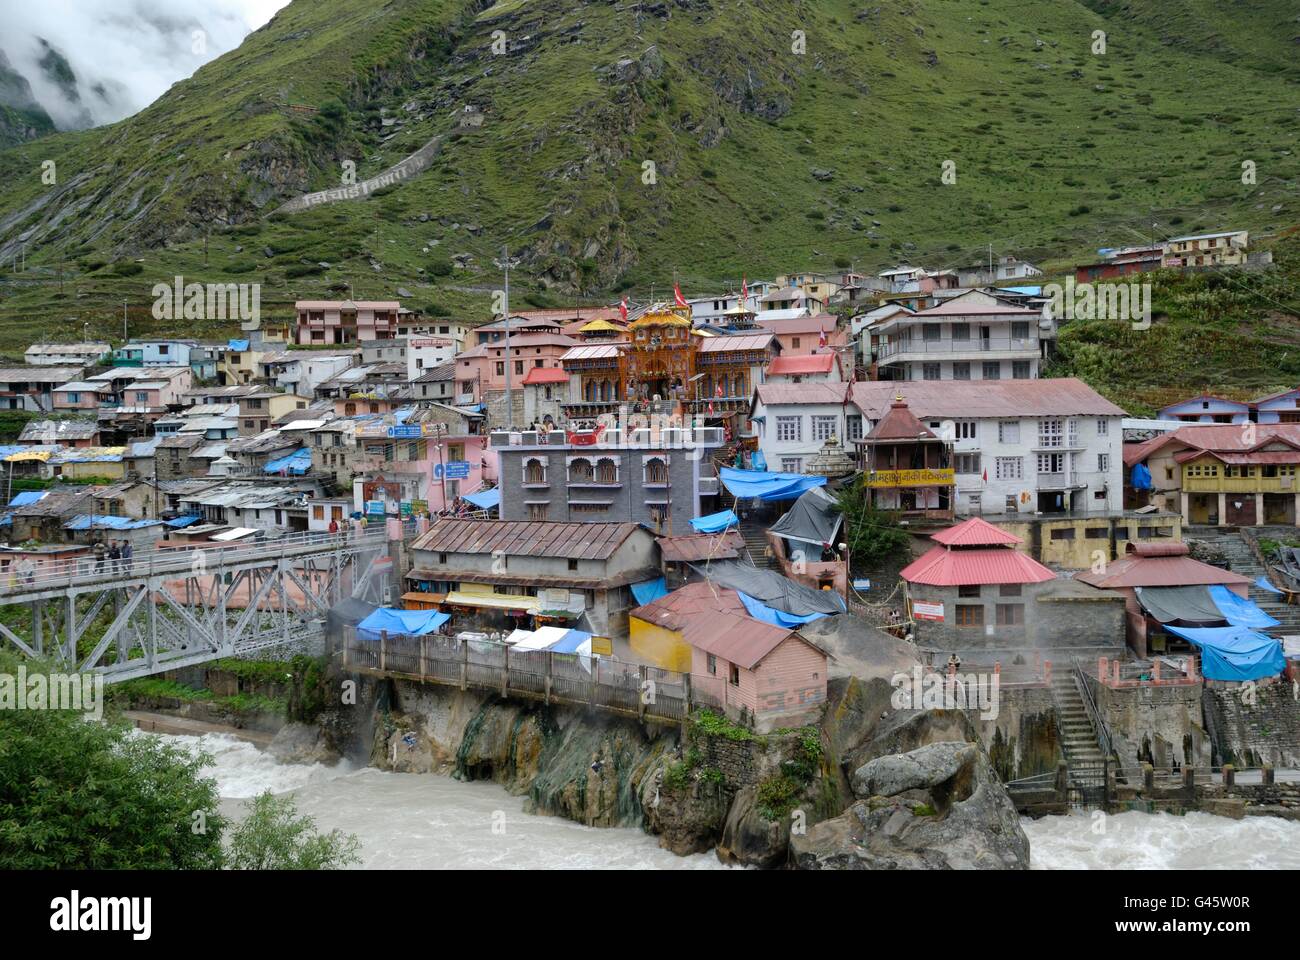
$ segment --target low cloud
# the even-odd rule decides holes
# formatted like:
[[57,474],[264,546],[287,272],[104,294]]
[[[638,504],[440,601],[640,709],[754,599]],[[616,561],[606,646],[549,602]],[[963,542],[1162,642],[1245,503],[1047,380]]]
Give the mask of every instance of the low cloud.
[[[14,68],[29,80],[35,97],[62,130],[114,122],[141,110],[178,81],[189,76],[203,64],[237,47],[248,33],[265,24],[289,0],[37,0],[11,4],[4,15],[5,26],[0,45]],[[71,69],[75,84],[57,69],[60,56]],[[196,31],[202,31],[202,45],[197,42]]]

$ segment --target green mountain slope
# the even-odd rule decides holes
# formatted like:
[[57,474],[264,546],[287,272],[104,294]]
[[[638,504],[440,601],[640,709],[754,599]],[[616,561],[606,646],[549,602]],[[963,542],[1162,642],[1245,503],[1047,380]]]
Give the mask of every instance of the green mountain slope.
[[[124,300],[142,330],[153,284],[179,273],[190,279],[259,281],[272,313],[295,298],[350,288],[357,296],[395,295],[441,311],[484,310],[503,243],[520,259],[519,298],[541,303],[681,282],[688,293],[793,268],[831,268],[837,261],[872,270],[903,258],[943,267],[982,261],[992,250],[1063,263],[1101,246],[1226,225],[1267,233],[1297,221],[1296,71],[1276,33],[1293,16],[1283,0],[1217,4],[1204,0],[1164,16],[1166,4],[1000,0],[914,0],[866,5],[845,0],[661,0],[637,4],[556,0],[389,0],[296,0],[235,51],[204,67],[139,114],[115,125],[0,151],[0,270],[25,253],[27,271],[0,280],[0,335],[15,341],[66,316],[112,334]],[[339,186],[346,161],[364,180],[437,138],[441,147],[428,171],[371,197],[278,216],[274,210],[297,194]],[[40,183],[40,162],[56,160],[59,184]],[[1091,53],[1096,30],[1108,34],[1105,54]],[[1256,166],[1257,183],[1240,182],[1246,160]],[[948,162],[957,182],[941,181]]]

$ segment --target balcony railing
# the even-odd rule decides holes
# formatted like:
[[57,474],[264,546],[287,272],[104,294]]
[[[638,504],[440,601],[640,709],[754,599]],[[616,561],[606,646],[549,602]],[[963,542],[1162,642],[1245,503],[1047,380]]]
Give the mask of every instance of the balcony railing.
[[1184,477],[1183,482],[1184,492],[1239,493],[1295,493],[1300,491],[1294,476],[1263,477]]
[[898,341],[882,344],[878,348],[878,356],[881,360],[910,354],[921,355],[945,354],[954,356],[975,355],[1000,352],[1033,354],[1036,358],[1040,351],[1038,338],[1032,336],[1024,338],[971,338],[963,340],[944,338],[934,340],[914,339]]

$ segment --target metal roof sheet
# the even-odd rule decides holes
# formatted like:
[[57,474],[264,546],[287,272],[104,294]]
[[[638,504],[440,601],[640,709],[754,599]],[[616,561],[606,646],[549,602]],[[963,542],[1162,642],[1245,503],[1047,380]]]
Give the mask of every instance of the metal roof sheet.
[[412,544],[412,549],[452,553],[490,554],[499,550],[506,555],[605,560],[609,558],[640,527],[633,523],[582,523],[535,521],[468,520],[444,518],[435,522],[430,529]]

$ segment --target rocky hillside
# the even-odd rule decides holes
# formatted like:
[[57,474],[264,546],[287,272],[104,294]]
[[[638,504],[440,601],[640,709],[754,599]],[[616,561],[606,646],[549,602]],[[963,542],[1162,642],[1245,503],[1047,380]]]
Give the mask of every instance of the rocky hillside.
[[[208,64],[142,112],[118,124],[0,151],[0,319],[15,341],[53,317],[108,334],[119,328],[122,302],[143,320],[153,284],[178,273],[197,279],[258,281],[271,311],[295,298],[351,289],[358,296],[397,295],[436,312],[481,310],[500,275],[495,259],[504,243],[520,261],[519,300],[543,304],[681,281],[689,293],[798,266],[878,268],[904,257],[943,267],[983,261],[989,249],[1051,261],[1149,235],[1230,224],[1266,233],[1296,220],[1295,70],[1273,35],[1293,28],[1286,3],[1256,0],[1247,17],[1201,2],[1196,19],[1156,17],[1153,4],[1003,0],[919,0],[873,4],[837,0],[659,0],[635,4],[554,0],[295,1],[235,51]],[[368,196],[276,214],[293,197],[377,176],[426,146],[427,167]],[[41,162],[56,161],[58,184],[41,183]],[[1242,160],[1256,163],[1256,183],[1241,183]],[[25,255],[26,271],[15,276],[10,265]]]

